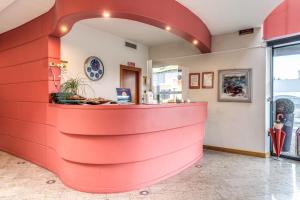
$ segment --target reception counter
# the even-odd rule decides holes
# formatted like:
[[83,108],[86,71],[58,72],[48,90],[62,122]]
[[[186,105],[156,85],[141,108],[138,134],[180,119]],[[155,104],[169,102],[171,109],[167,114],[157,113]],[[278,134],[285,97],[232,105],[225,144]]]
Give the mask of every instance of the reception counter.
[[[101,105],[97,106],[87,105],[69,105],[49,104],[47,108],[47,122],[45,147],[46,151],[46,159],[43,164],[39,164],[58,175],[64,184],[77,190],[95,193],[103,193],[122,192],[144,187],[174,175],[203,158],[203,142],[205,130],[205,123],[207,116],[207,103],[203,103],[151,105]],[[28,146],[31,151],[36,150]]]

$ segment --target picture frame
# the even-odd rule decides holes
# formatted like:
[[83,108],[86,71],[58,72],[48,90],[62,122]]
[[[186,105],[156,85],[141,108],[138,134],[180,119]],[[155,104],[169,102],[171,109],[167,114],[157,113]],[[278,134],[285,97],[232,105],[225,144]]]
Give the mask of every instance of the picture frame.
[[210,89],[214,88],[214,72],[203,72],[202,75],[202,88],[205,89]]
[[232,102],[251,103],[252,101],[252,69],[229,69],[227,70],[219,70],[218,73],[218,101],[221,102]]
[[189,76],[189,89],[200,89],[200,73],[190,73]]
[[117,96],[117,102],[120,103],[128,103],[132,102],[132,98],[131,91],[129,88],[116,88]]

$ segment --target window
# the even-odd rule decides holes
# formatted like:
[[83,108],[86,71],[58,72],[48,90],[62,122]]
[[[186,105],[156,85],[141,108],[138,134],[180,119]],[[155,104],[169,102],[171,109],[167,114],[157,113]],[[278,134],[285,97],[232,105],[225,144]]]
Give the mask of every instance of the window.
[[182,70],[178,67],[180,66],[172,65],[170,66],[161,67],[157,68],[153,68],[152,81],[154,97],[157,102],[162,103],[167,103],[180,102],[183,100],[182,93]]

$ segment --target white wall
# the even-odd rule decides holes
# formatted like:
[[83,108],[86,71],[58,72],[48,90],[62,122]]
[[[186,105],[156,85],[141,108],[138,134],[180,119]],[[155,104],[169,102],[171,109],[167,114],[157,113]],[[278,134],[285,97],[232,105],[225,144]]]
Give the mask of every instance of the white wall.
[[262,41],[262,34],[261,29],[257,28],[254,30],[254,34],[250,34],[241,36],[240,37],[238,32],[234,33],[221,35],[215,36],[212,37],[212,52],[218,52],[231,50],[235,50],[243,48],[255,47],[256,46],[261,45]]
[[[265,109],[266,89],[266,49],[262,47],[258,47],[262,43],[260,30],[256,30],[255,34],[240,37],[237,33],[217,36],[214,36],[212,42],[214,53],[175,59],[158,59],[159,63],[170,64],[176,64],[182,66],[188,67],[190,72],[208,72],[213,71],[215,75],[214,89],[207,89],[189,90],[189,98],[193,101],[208,101],[208,119],[206,127],[206,131],[205,144],[214,146],[259,152],[267,152],[269,148],[266,148],[267,139],[266,132],[265,113],[267,109]],[[248,103],[217,102],[218,69],[233,69],[235,68],[252,68],[253,72],[253,103]],[[150,55],[153,55],[150,50]]]
[[151,59],[156,60],[168,58],[173,58],[191,55],[198,54],[199,54],[199,50],[193,45],[183,40],[177,42],[166,44],[154,46],[151,46],[149,49],[149,55]]
[[[77,77],[77,76],[85,78],[85,82],[91,86],[94,90],[94,93],[88,88],[86,96],[91,97],[102,97],[114,100],[116,99],[116,95],[115,88],[119,87],[120,83],[120,64],[127,64],[128,61],[136,63],[136,66],[142,68],[144,75],[146,72],[146,63],[148,59],[148,47],[141,44],[137,44],[138,46],[137,50],[131,49],[124,46],[125,39],[113,35],[109,33],[103,32],[84,25],[79,22],[73,28],[70,33],[69,33],[61,39],[61,59],[69,62],[67,71],[63,76],[64,80],[73,77]],[[104,75],[102,79],[98,81],[89,81],[85,75],[83,66],[86,58],[90,56],[98,56],[102,61],[104,65]]]

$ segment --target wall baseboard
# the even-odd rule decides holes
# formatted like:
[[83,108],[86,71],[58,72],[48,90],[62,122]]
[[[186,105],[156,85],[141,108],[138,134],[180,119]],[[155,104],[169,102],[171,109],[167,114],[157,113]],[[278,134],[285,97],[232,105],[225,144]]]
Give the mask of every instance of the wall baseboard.
[[214,146],[206,145],[204,145],[204,149],[212,150],[217,151],[229,153],[244,155],[249,156],[264,158],[266,158],[270,157],[270,153],[256,152],[243,150],[227,148]]

